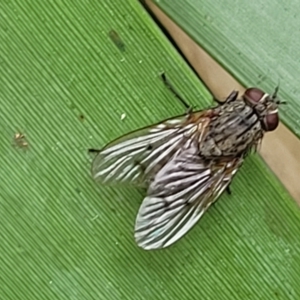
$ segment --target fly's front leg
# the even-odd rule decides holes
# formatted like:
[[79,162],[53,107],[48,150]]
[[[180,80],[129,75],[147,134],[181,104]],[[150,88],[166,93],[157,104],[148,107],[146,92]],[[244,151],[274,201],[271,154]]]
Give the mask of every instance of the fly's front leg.
[[164,72],[161,75],[161,77],[163,81],[166,86],[174,95],[182,104],[185,108],[186,110],[186,114],[189,114],[193,112],[193,108],[189,105],[187,103],[184,99],[176,90],[167,78]]
[[224,105],[223,104],[231,102],[236,100],[238,96],[238,91],[232,91],[227,98],[223,101],[221,101],[215,98],[215,97],[213,98],[215,102],[216,102],[220,105]]

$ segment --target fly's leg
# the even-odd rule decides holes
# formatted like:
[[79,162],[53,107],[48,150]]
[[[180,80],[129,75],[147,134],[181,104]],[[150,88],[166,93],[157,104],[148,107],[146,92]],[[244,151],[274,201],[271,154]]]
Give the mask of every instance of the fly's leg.
[[174,95],[182,104],[185,108],[186,109],[186,113],[188,114],[192,113],[193,109],[190,105],[188,105],[186,101],[184,99],[176,90],[167,78],[164,72],[161,75],[163,81],[166,86]]
[[87,152],[92,153],[98,153],[102,150],[100,149],[91,148],[87,150],[89,151]]
[[229,184],[226,188],[226,192],[230,195],[232,194],[230,187],[230,186]]
[[231,102],[236,100],[238,96],[238,91],[232,91],[227,98],[223,101],[217,100],[219,99],[214,98],[214,101],[218,103],[219,105],[223,105],[223,104]]
[[232,91],[229,95],[225,100],[226,103],[231,102],[236,100],[238,96],[238,91]]
[[[232,193],[231,194],[230,183],[225,189],[228,195],[231,195]],[[218,201],[214,201],[212,204],[212,207],[216,202]]]

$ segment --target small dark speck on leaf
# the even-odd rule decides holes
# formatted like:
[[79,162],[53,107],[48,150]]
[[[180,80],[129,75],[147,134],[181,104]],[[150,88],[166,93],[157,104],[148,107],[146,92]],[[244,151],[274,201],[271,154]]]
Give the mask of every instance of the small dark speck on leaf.
[[125,50],[125,45],[124,43],[117,32],[114,30],[110,30],[109,34],[108,34],[110,38],[112,41],[120,51],[124,52]]
[[83,114],[81,114],[79,115],[79,119],[82,123],[85,119],[85,118]]
[[79,188],[75,188],[75,190],[78,194],[82,194],[82,192]]

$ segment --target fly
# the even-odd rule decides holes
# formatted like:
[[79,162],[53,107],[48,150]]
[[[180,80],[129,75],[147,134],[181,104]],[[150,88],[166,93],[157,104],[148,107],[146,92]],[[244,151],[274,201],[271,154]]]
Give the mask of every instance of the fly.
[[135,225],[135,238],[137,245],[146,250],[165,248],[177,241],[192,228],[209,208],[229,186],[234,176],[251,150],[256,150],[266,132],[275,130],[279,124],[278,107],[281,102],[277,98],[278,87],[272,96],[255,87],[246,89],[245,93],[239,98],[238,92],[234,91],[229,95],[223,103],[219,103],[214,107],[198,111],[193,111],[175,90],[163,74],[163,81],[174,93],[187,109],[187,113],[129,133],[111,142],[102,149],[96,150],[97,154],[92,164],[92,177],[97,181],[105,184],[114,183],[125,183],[146,188],[147,192],[137,214]]

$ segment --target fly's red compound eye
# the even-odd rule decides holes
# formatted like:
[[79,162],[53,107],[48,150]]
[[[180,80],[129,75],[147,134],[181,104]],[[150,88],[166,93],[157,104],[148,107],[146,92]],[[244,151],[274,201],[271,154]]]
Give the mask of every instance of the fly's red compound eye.
[[[265,131],[272,131],[276,129],[278,125],[279,121],[279,117],[277,111],[271,110],[273,111],[268,111],[265,109],[261,110],[256,106],[266,95],[263,91],[257,88],[251,87],[253,88],[248,88],[245,92],[243,97],[246,102],[253,106],[257,113],[257,114],[262,116],[261,122],[262,126]],[[269,99],[268,97],[266,101]]]
[[270,113],[265,116],[262,123],[263,125],[263,129],[266,131],[272,131],[276,129],[279,123],[279,117],[277,112],[273,112],[275,113]]
[[246,89],[246,90],[243,97],[248,102],[249,102],[254,105],[258,103],[263,97],[266,94],[263,91],[257,88],[252,88],[254,87]]

